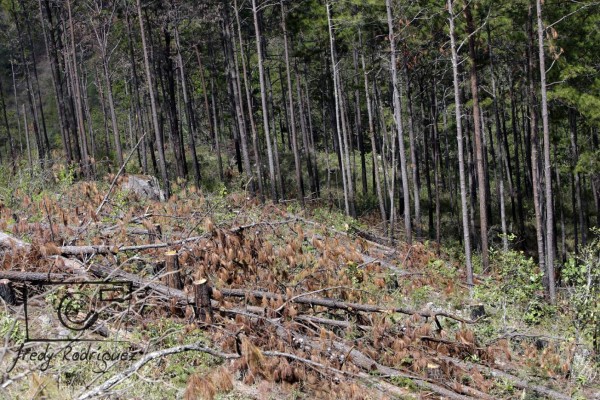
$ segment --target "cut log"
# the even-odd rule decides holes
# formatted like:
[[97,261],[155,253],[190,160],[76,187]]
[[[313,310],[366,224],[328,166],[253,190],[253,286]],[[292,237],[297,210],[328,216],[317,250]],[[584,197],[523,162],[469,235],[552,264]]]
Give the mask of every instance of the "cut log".
[[196,320],[201,322],[210,324],[213,320],[213,312],[211,303],[212,289],[209,284],[207,279],[202,279],[194,282],[194,290],[195,304],[194,308]]
[[[21,240],[6,234],[0,231],[0,250],[6,251],[14,248],[28,251],[31,249],[31,245]],[[57,261],[57,265],[63,266],[79,275],[84,274],[83,265],[78,261],[59,256],[53,256]]]
[[308,296],[289,299],[281,294],[275,293],[252,290],[222,288],[218,290],[225,296],[234,297],[253,297],[257,299],[269,299],[288,301],[299,304],[304,304],[312,306],[320,306],[333,309],[340,309],[353,312],[372,312],[379,313],[388,312],[399,313],[409,315],[419,315],[425,318],[447,317],[463,323],[472,324],[477,321],[467,319],[441,311],[432,311],[424,310],[420,311],[407,308],[395,307],[386,307],[356,303],[351,303],[335,300],[337,299]]
[[117,249],[118,248],[104,245],[92,245],[88,246],[65,246],[57,247],[61,255],[72,255],[77,256],[99,254],[104,255],[117,252]]
[[179,266],[178,257],[176,251],[169,251],[165,253],[165,260],[166,270],[163,276],[163,283],[168,287],[180,290],[183,288]]
[[69,275],[65,274],[51,273],[25,272],[17,271],[0,271],[0,279],[5,280],[9,280],[12,282],[22,282],[27,281],[40,283],[42,282],[55,281],[59,282],[68,280]]

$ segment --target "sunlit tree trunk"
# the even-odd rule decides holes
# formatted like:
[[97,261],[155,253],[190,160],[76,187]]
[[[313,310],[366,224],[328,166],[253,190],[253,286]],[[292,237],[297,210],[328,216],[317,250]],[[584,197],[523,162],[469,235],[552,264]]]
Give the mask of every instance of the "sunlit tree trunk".
[[462,128],[461,104],[459,83],[458,64],[458,57],[456,47],[455,30],[453,6],[453,0],[447,0],[449,16],[449,23],[450,29],[449,33],[451,42],[452,62],[454,88],[455,106],[456,122],[458,149],[459,173],[462,217],[463,233],[467,282],[469,286],[473,286],[473,271],[471,257],[471,246],[469,228],[469,221],[467,199],[467,194],[464,159],[464,142]]
[[555,286],[554,263],[555,248],[554,237],[553,195],[552,188],[552,172],[550,156],[550,137],[547,98],[546,77],[544,45],[544,29],[542,17],[542,7],[541,0],[536,0],[537,18],[538,47],[541,93],[541,109],[544,143],[544,167],[546,206],[546,269],[545,280],[550,302],[555,303],[556,299]]
[[412,244],[412,228],[410,204],[410,198],[408,176],[404,143],[403,125],[402,118],[402,112],[400,100],[399,86],[397,68],[395,39],[393,27],[393,19],[391,5],[391,0],[386,0],[387,19],[388,27],[388,35],[390,43],[391,63],[391,70],[393,90],[394,119],[397,131],[397,138],[399,145],[401,176],[404,200],[404,220],[406,239],[408,244]]
[[257,49],[259,74],[259,78],[261,95],[261,101],[263,120],[263,127],[267,144],[267,152],[269,167],[269,171],[271,195],[272,201],[277,202],[275,169],[274,160],[271,142],[271,137],[269,127],[269,120],[267,104],[267,96],[265,84],[265,77],[263,63],[263,56],[261,42],[261,38],[258,19],[258,9],[256,4],[256,0],[252,0],[252,7]]
[[142,13],[141,0],[137,0],[137,7],[140,29],[146,74],[147,83],[151,106],[152,121],[159,158],[159,166],[164,186],[164,191],[167,198],[170,197],[171,191],[166,165],[166,161],[163,142],[158,119],[158,114],[155,96],[154,94],[153,83],[147,45]]

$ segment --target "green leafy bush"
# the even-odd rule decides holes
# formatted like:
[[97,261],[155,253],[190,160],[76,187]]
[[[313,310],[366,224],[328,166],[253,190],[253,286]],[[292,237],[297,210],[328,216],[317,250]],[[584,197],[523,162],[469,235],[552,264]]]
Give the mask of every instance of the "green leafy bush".
[[579,331],[593,341],[596,352],[600,352],[600,233],[600,228],[591,228],[595,238],[586,246],[581,249],[578,258],[570,258],[562,269],[562,276],[567,290],[568,302],[575,311],[575,318],[574,322]]
[[544,317],[552,312],[552,307],[548,305],[543,296],[544,290],[542,281],[543,273],[531,257],[526,257],[522,251],[511,250],[507,252],[491,252],[493,268],[497,271],[496,279],[490,277],[485,280],[483,284],[475,287],[474,295],[476,299],[492,305],[502,305],[514,308],[523,317],[523,321],[529,324],[539,324]]

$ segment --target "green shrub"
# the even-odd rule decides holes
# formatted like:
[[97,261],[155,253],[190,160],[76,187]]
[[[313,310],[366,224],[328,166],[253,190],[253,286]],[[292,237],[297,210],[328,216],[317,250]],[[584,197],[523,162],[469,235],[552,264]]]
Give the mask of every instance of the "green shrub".
[[580,249],[580,255],[576,258],[569,258],[562,270],[562,275],[566,290],[568,303],[574,309],[575,315],[574,323],[580,332],[594,343],[596,352],[600,352],[600,232],[600,228],[592,228],[592,232],[595,236],[593,240],[586,246]]

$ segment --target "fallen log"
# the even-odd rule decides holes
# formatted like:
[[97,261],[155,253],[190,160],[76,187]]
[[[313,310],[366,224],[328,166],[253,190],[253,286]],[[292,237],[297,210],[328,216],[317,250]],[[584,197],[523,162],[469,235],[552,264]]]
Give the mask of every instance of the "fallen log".
[[61,255],[73,255],[116,254],[120,252],[133,251],[137,251],[153,249],[164,248],[196,241],[198,240],[208,238],[206,234],[201,236],[196,236],[168,242],[145,244],[141,245],[119,246],[98,245],[88,246],[65,246],[57,247],[58,251]]
[[12,248],[23,249],[25,250],[30,248],[30,244],[23,241],[12,236],[6,234],[0,231],[0,249],[10,249]]
[[[372,359],[353,347],[350,347],[338,341],[332,341],[331,346],[341,353],[348,355],[352,363],[370,375],[388,378],[403,378],[408,379],[413,382],[416,386],[422,389],[434,392],[453,400],[471,400],[477,397],[466,396],[457,393],[433,383],[432,383],[410,374],[402,372],[393,368],[385,366]],[[278,336],[289,343],[293,342],[292,338],[301,339],[304,344],[313,348],[319,348],[324,347],[320,342],[298,334],[292,333],[289,329],[285,329],[282,325],[278,325],[276,331]],[[492,398],[482,393],[485,397],[480,398]]]
[[351,311],[385,313],[399,313],[409,315],[413,315],[417,314],[425,318],[431,318],[444,317],[468,324],[472,324],[478,321],[467,319],[441,311],[435,312],[422,310],[422,311],[413,310],[408,308],[394,307],[386,307],[356,303],[351,303],[329,298],[325,298],[309,296],[292,298],[288,300],[287,296],[276,293],[251,290],[224,288],[218,289],[224,296],[245,298],[247,296],[262,300],[263,298],[270,299],[288,301],[299,304],[303,304],[313,306],[320,306],[333,309],[339,309],[347,311]]
[[538,394],[552,399],[563,400],[568,400],[572,398],[570,396],[559,392],[550,388],[536,384],[527,380],[485,365],[476,364],[465,361],[462,361],[455,358],[441,355],[438,355],[440,359],[454,364],[468,371],[475,369],[484,374],[509,381],[517,388],[534,392]]
[[13,271],[0,271],[0,279],[7,279],[13,282],[22,282],[27,281],[39,283],[51,281],[55,281],[58,282],[67,280],[70,278],[74,278],[73,276],[68,274],[50,273],[33,272]]
[[[25,242],[12,236],[6,234],[0,231],[0,249],[9,250],[14,248],[23,250],[28,251],[31,249],[31,244]],[[64,257],[58,256],[56,261],[59,261],[66,267],[70,270],[81,275],[83,266],[79,261],[70,259]]]

